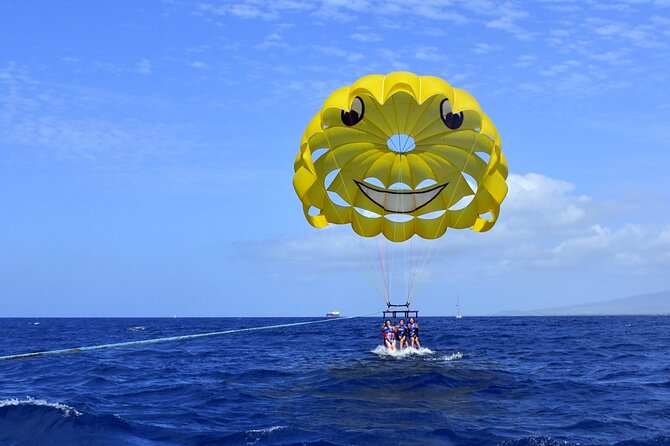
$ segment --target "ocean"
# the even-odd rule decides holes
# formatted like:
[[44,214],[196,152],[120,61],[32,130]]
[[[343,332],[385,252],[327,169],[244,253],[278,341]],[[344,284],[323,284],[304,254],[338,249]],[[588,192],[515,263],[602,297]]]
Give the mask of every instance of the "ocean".
[[[426,445],[670,445],[670,317],[644,317],[504,317],[421,317],[421,340],[425,349],[415,354],[389,355],[379,348],[381,317],[334,320],[326,323],[239,333],[191,340],[0,362],[0,445],[393,445],[402,443]],[[296,318],[122,318],[12,319],[0,319],[0,355],[304,321]]]

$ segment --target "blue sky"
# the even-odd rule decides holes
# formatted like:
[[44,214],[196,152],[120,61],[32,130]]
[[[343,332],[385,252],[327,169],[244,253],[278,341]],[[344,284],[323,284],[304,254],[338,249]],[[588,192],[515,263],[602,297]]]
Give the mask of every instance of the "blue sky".
[[417,1],[184,1],[50,2],[8,0],[0,3],[0,314],[4,316],[194,316],[317,315],[334,308],[350,314],[382,309],[383,300],[336,239],[348,237],[341,231],[320,231],[308,226],[291,185],[292,165],[304,127],[329,93],[363,75],[403,70],[439,76],[472,93],[499,129],[510,168],[510,193],[492,232],[451,231],[439,245],[429,281],[416,298],[416,306],[427,314],[453,314],[456,294],[460,294],[464,314],[488,314],[510,309],[531,309],[670,289],[670,198],[668,174],[670,137],[670,1],[561,2]]

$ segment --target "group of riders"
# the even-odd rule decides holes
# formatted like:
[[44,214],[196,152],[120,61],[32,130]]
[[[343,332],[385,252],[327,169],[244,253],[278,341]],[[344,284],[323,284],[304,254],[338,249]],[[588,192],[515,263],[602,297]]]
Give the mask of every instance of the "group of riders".
[[382,336],[385,347],[389,350],[395,351],[410,347],[413,348],[421,348],[419,340],[419,325],[412,316],[410,317],[407,324],[405,324],[405,320],[401,318],[398,322],[398,325],[393,325],[391,320],[386,320],[382,326]]

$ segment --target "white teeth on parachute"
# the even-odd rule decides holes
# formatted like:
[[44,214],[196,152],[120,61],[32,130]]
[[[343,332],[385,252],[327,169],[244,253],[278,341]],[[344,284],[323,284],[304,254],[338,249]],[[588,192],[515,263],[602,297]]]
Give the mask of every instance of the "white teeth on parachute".
[[448,185],[445,184],[432,187],[425,190],[416,191],[400,190],[389,190],[374,188],[356,180],[357,185],[363,194],[376,204],[388,212],[399,213],[410,213],[415,211],[426,205],[440,194],[439,193]]

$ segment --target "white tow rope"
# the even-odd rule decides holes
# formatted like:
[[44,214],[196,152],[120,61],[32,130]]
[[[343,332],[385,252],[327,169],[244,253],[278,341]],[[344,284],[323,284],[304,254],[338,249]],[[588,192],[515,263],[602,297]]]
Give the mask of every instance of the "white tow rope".
[[331,318],[300,322],[272,325],[266,326],[245,328],[203,333],[140,340],[70,348],[17,354],[4,356],[0,356],[0,361],[6,361],[58,355],[72,353],[76,353],[87,352],[106,349],[130,347],[168,342],[189,340],[237,333],[258,331],[308,325],[350,319],[378,314],[378,312],[363,314],[345,317]]

